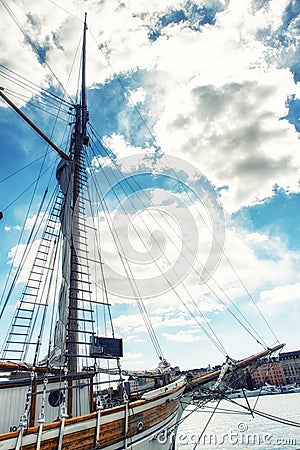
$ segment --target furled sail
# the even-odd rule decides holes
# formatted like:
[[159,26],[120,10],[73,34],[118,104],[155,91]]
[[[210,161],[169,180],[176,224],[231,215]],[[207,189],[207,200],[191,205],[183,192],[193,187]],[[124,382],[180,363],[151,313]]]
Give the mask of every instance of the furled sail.
[[[171,367],[169,362],[164,359],[162,359],[159,363],[158,367],[154,369],[144,370],[130,370],[122,369],[121,373],[125,376],[144,377],[150,378],[160,376],[168,373],[171,371]],[[120,373],[118,369],[108,368],[97,368],[98,372],[100,373],[104,373],[112,375],[116,375]]]
[[[61,227],[63,238],[62,261],[62,278],[59,296],[58,319],[55,327],[54,340],[54,346],[50,354],[48,364],[52,367],[61,367],[65,364],[66,344],[66,335],[69,312],[69,294],[70,284],[71,262],[72,230],[72,203],[73,183],[74,161],[61,160],[57,168],[56,177],[59,183],[62,192],[64,196],[60,215]],[[49,357],[45,357],[39,364],[44,365]]]

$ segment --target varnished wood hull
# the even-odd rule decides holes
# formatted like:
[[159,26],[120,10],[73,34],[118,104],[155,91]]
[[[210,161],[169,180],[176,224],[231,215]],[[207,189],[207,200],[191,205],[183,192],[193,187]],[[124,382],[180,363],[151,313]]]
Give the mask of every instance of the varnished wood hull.
[[[166,429],[174,425],[180,413],[180,400],[185,386],[180,384],[172,389],[151,399],[145,399],[130,403],[128,410],[128,428],[127,437],[125,437],[125,422],[126,410],[125,405],[101,411],[100,420],[100,431],[97,440],[96,436],[97,424],[97,412],[78,417],[66,419],[64,429],[61,450],[90,450],[96,448],[108,450],[114,450],[126,448],[126,444],[137,449],[141,447],[151,450],[170,448],[170,441],[166,434]],[[40,450],[57,450],[62,425],[61,420],[43,425],[42,440]],[[38,427],[33,427],[26,430],[22,438],[22,450],[35,450],[38,438]],[[17,431],[0,435],[0,450],[15,450],[19,433]]]

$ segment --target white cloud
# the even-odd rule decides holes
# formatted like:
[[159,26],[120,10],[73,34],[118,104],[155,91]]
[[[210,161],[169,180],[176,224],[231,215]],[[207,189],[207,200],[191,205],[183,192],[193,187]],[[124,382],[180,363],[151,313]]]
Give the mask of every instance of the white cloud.
[[200,336],[194,335],[196,334],[191,331],[180,331],[178,332],[173,334],[169,333],[163,333],[162,336],[167,340],[171,342],[182,343],[186,343],[193,342],[201,340]]
[[276,307],[281,305],[285,307],[291,303],[299,303],[300,297],[300,283],[281,285],[277,286],[272,289],[263,291],[260,294],[260,299],[262,304],[266,307]]
[[[30,231],[35,227],[36,230],[40,230],[44,228],[46,225],[47,221],[49,217],[49,213],[47,212],[42,212],[38,214],[33,214],[28,217],[27,218],[25,224],[25,230]],[[58,223],[55,227],[59,227]]]
[[[150,306],[147,302],[145,302],[146,308],[151,312],[149,314],[151,323],[154,329],[160,329],[182,327],[186,327],[195,328],[195,323],[194,319],[179,311],[173,310],[173,314],[167,314],[157,315],[154,305]],[[140,314],[129,314],[127,315],[122,315],[118,317],[114,320],[114,325],[119,329],[125,332],[129,333],[134,332],[134,333],[145,332],[146,328]],[[198,321],[204,321],[202,319]],[[153,310],[153,314],[151,313]]]
[[115,318],[114,321],[114,326],[119,329],[130,334],[134,332],[135,333],[145,332],[146,328],[141,318],[140,314],[132,314],[126,315],[128,314],[124,315],[121,315]]
[[126,342],[142,343],[146,342],[146,339],[143,339],[138,336],[139,335],[127,335],[126,338]]
[[[298,278],[297,266],[299,262],[299,255],[288,250],[283,242],[278,238],[274,238],[256,233],[248,235],[242,230],[228,230],[225,252],[230,264],[224,257],[210,280],[205,284],[200,284],[200,275],[192,271],[180,286],[157,298],[148,299],[144,301],[153,327],[165,337],[169,342],[180,341],[181,337],[187,342],[192,342],[192,336],[203,336],[202,326],[209,332],[206,320],[219,336],[220,330],[215,328],[215,320],[219,315],[218,322],[223,321],[227,324],[228,314],[224,305],[228,306],[237,315],[237,311],[231,302],[247,317],[253,322],[254,328],[259,327],[260,319],[245,289],[239,281],[238,277],[243,281],[255,302],[261,307],[268,319],[271,315],[267,307],[273,294],[288,301],[295,300],[298,293],[297,289],[300,285],[294,283]],[[140,335],[145,333],[145,328],[141,321],[139,314],[120,316],[116,318],[116,325],[122,335],[124,333]],[[275,288],[278,284],[287,286],[284,293],[281,288]],[[195,315],[197,322],[189,314],[188,309]],[[174,328],[176,332],[166,332],[166,330]],[[236,272],[233,271],[231,266],[235,268]]]
[[273,195],[273,189],[276,184],[291,192],[299,192],[298,169],[300,165],[300,156],[297,150],[299,143],[294,127],[285,120],[279,120],[287,113],[285,103],[288,93],[294,90],[292,75],[286,70],[274,70],[267,75],[260,73],[260,80],[246,80],[242,82],[234,82],[218,87],[211,85],[201,85],[196,78],[187,86],[177,85],[171,101],[167,101],[155,128],[158,142],[165,151],[176,155],[180,155],[200,168],[216,186],[228,186],[221,192],[222,202],[227,210],[232,211]]
[[[30,247],[28,247],[24,244],[20,244],[13,247],[10,251],[8,255],[9,261],[8,259],[8,264],[13,264],[13,269],[22,268],[18,277],[18,283],[26,282],[29,276],[31,270],[35,255],[37,251],[40,241],[36,240],[38,241],[34,241]],[[24,259],[24,255],[27,257]],[[22,266],[21,264],[22,261]]]
[[[249,234],[246,230],[236,230],[227,230],[227,236],[225,248],[225,254],[237,272],[239,276],[246,284],[250,292],[254,293],[264,289],[266,286],[289,283],[297,277],[297,271],[296,267],[299,262],[299,253],[288,250],[285,243],[278,238],[258,233]],[[220,286],[230,293],[233,300],[247,296],[242,286],[238,281],[236,276],[227,260],[223,258],[214,276]]]
[[[140,154],[141,155],[145,154],[145,148],[141,147],[135,147],[131,145],[126,141],[125,137],[119,134],[114,133],[110,136],[104,136],[103,140],[106,146],[119,158],[125,158],[129,156],[136,155]],[[147,151],[151,152],[151,149],[147,147]]]
[[144,357],[143,353],[135,353],[125,352],[123,361],[126,363],[127,363],[133,360],[139,360],[143,358]]
[[8,225],[5,225],[4,230],[5,231],[21,231],[21,229],[20,225],[16,225],[12,227]]
[[94,156],[92,160],[91,164],[93,168],[101,168],[109,166],[112,164],[112,159],[108,156],[103,156],[99,155],[98,157]]
[[134,91],[131,90],[127,91],[126,96],[128,100],[128,102],[130,106],[134,106],[138,104],[138,103],[142,103],[145,101],[147,94],[145,90],[141,87],[140,87]]
[[[201,31],[189,28],[186,23],[170,24],[163,29],[163,33],[154,42],[149,40],[148,31],[160,17],[171,9],[184,7],[184,1],[153,2],[129,2],[125,4],[117,0],[89,5],[89,28],[92,34],[88,48],[89,71],[88,81],[90,85],[104,81],[113,75],[112,70],[96,47],[95,40],[103,45],[103,49],[116,73],[131,73],[137,69],[146,69],[152,80],[152,91],[148,94],[152,115],[157,142],[166,153],[172,153],[190,161],[201,169],[218,187],[227,186],[221,193],[226,210],[233,211],[273,195],[273,188],[275,184],[290,192],[300,192],[298,173],[300,162],[298,147],[298,137],[293,126],[280,118],[286,114],[286,100],[288,96],[300,92],[289,70],[280,68],[280,47],[277,55],[266,37],[259,40],[259,32],[268,30],[271,37],[282,24],[282,17],[288,2],[273,0],[255,11],[250,0],[229,2],[224,10],[217,13],[215,24],[202,26]],[[48,44],[47,58],[50,64],[62,82],[66,84],[77,42],[73,34],[80,36],[82,25],[79,20],[67,15],[58,7],[45,8],[45,2],[30,2],[14,5],[16,15],[35,41],[40,45]],[[45,70],[38,65],[30,48],[21,43],[25,38],[18,30],[12,34],[7,30],[13,25],[8,15],[4,14],[3,26],[7,31],[3,33],[2,59],[5,63],[11,60],[11,67],[36,82],[48,83]],[[115,134],[105,139],[107,143],[120,157],[131,154],[132,149],[122,136]],[[75,2],[68,0],[63,7],[76,17],[84,17],[85,1]],[[129,92],[133,103],[144,101],[146,97],[145,90],[141,87]],[[76,76],[70,83],[70,91],[74,92],[78,80]],[[214,1],[210,3],[199,1],[199,6],[216,6]],[[122,112],[121,121],[129,120]],[[139,147],[135,151],[145,152],[145,148]]]

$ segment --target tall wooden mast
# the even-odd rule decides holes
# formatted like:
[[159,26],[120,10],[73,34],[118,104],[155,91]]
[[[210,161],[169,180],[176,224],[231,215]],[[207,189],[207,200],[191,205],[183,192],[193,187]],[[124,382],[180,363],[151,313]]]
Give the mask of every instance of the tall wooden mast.
[[83,147],[88,144],[88,139],[86,133],[86,127],[88,119],[88,115],[86,101],[86,83],[85,79],[86,63],[86,33],[87,27],[85,14],[82,51],[82,70],[81,99],[80,104],[75,106],[76,117],[73,137],[71,147],[71,151],[74,164],[74,171],[73,173],[74,179],[72,199],[72,210],[73,214],[72,227],[71,262],[70,278],[69,303],[68,336],[67,341],[68,363],[68,372],[72,374],[78,372],[79,341],[78,336],[78,312],[79,308],[78,304],[79,280],[79,275],[81,271],[79,262],[80,242],[80,197],[82,188],[84,181]]

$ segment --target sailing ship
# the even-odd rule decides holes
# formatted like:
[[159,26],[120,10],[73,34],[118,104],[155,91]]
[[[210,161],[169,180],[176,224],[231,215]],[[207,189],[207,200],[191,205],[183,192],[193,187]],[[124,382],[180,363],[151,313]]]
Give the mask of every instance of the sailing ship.
[[[60,159],[56,172],[58,187],[49,204],[49,212],[35,222],[24,257],[31,257],[32,242],[37,242],[37,249],[28,278],[20,293],[18,279],[23,272],[23,258],[15,273],[11,273],[12,285],[2,306],[1,318],[5,320],[5,310],[11,298],[15,298],[16,308],[2,349],[0,368],[2,375],[0,386],[0,449],[46,450],[139,449],[149,450],[174,448],[174,432],[178,427],[183,410],[194,392],[201,386],[213,383],[208,400],[232,372],[237,373],[260,359],[282,348],[282,344],[277,344],[241,361],[227,360],[222,367],[201,376],[190,378],[185,377],[178,368],[172,368],[158,348],[159,363],[156,369],[140,371],[122,369],[123,340],[115,335],[111,318],[109,298],[106,291],[100,295],[93,285],[95,272],[105,278],[99,243],[96,237],[92,252],[88,247],[90,233],[97,232],[97,227],[87,219],[86,203],[92,205],[97,202],[89,197],[89,173],[85,161],[85,154],[89,144],[87,126],[89,119],[86,97],[85,74],[86,58],[85,54],[87,25],[85,18],[83,34],[80,102],[72,106],[73,121],[69,149],[65,152],[55,144],[12,102],[2,89],[0,95],[57,153]],[[151,336],[155,341],[155,334],[143,303],[139,298],[141,312]],[[101,329],[99,311],[105,314],[111,326],[111,331]],[[133,389],[129,377],[139,380],[138,388]],[[170,439],[159,439],[160,433],[167,433]],[[44,210],[44,198],[40,210],[40,217]],[[58,276],[58,266],[62,272]]]

